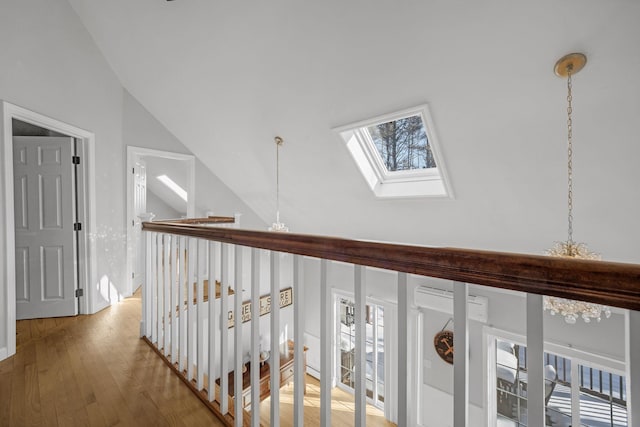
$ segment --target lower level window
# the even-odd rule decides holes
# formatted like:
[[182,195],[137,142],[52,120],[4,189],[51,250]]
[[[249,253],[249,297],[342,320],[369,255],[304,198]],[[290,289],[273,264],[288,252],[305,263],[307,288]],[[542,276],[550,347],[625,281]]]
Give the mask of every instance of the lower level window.
[[[625,377],[605,370],[583,365],[578,361],[550,353],[544,353],[545,399],[545,410],[546,426],[563,427],[575,426],[592,427],[624,427],[628,426],[627,419],[626,390]],[[496,403],[498,426],[527,426],[527,385],[528,381],[527,368],[528,363],[526,347],[504,340],[496,339],[495,345]],[[572,396],[579,396],[579,408],[572,408]],[[579,414],[579,423],[572,420]]]

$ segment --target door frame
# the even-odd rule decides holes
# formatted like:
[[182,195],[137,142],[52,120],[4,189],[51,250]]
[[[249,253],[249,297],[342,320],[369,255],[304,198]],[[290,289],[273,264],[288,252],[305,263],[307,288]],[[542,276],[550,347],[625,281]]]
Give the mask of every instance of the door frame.
[[133,170],[138,159],[142,157],[155,157],[167,159],[185,161],[187,166],[188,179],[187,180],[187,217],[195,217],[195,156],[191,154],[186,154],[159,150],[134,146],[127,146],[126,192],[126,207],[127,211],[126,226],[127,247],[126,250],[126,272],[127,284],[125,289],[126,295],[132,295],[136,289],[133,289],[133,262],[135,254],[133,243],[134,238],[131,223],[137,218],[134,218],[134,187]]
[[81,160],[78,170],[77,206],[78,216],[77,220],[84,225],[78,237],[78,289],[84,290],[79,302],[79,314],[88,314],[94,312],[93,290],[89,283],[98,283],[95,274],[97,264],[95,243],[88,238],[94,231],[96,221],[95,214],[95,134],[83,129],[10,103],[5,101],[0,101],[0,108],[2,112],[2,120],[0,136],[2,140],[2,162],[4,177],[3,199],[4,203],[4,212],[5,226],[0,235],[4,233],[4,254],[2,261],[4,268],[4,283],[0,285],[0,293],[4,292],[5,300],[7,348],[0,348],[0,360],[15,354],[16,346],[15,243],[13,159],[13,130],[12,119],[16,119],[76,138],[78,151]]

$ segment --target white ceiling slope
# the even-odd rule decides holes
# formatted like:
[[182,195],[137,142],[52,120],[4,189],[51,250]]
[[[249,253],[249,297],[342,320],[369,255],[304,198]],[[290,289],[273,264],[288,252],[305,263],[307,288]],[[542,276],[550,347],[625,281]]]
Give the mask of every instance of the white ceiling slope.
[[[286,139],[281,154],[281,217],[294,231],[425,244],[538,253],[555,241],[566,237],[565,83],[551,72],[556,59],[574,50],[588,54],[588,65],[574,80],[575,194],[575,237],[603,254],[604,259],[640,262],[640,140],[640,2],[630,0],[450,1],[308,1],[124,0],[69,0],[122,82],[138,100],[269,224],[273,221],[275,206],[275,134]],[[453,200],[415,199],[377,201],[365,183],[334,127],[425,103],[430,107],[455,195]]]

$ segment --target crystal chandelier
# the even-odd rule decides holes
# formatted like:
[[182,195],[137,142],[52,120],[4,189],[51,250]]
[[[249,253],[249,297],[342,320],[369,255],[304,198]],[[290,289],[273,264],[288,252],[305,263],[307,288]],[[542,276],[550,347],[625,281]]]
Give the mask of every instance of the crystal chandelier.
[[[572,158],[573,151],[572,142],[572,75],[580,71],[586,63],[587,59],[585,55],[580,53],[571,53],[558,60],[555,65],[555,72],[558,77],[567,77],[567,143],[568,161],[567,165],[568,175],[568,237],[566,242],[556,242],[552,248],[546,251],[547,255],[558,257],[599,260],[599,254],[590,251],[584,243],[577,243],[573,241],[573,181]],[[603,312],[607,318],[611,315],[610,308],[604,305],[548,296],[544,296],[543,303],[544,310],[548,310],[553,315],[558,314],[562,315],[567,323],[574,324],[580,316],[587,324],[593,319],[600,321]]]
[[283,140],[279,135],[274,138],[276,145],[276,222],[272,223],[268,230],[276,232],[288,232],[289,230],[285,224],[280,222],[279,201],[279,149],[283,144]]

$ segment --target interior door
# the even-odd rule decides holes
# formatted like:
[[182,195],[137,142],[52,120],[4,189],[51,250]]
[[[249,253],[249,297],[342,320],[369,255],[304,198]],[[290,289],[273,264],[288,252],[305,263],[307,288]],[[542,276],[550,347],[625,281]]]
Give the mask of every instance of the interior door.
[[141,240],[141,220],[139,216],[146,213],[146,197],[147,193],[146,184],[146,162],[142,159],[137,159],[134,170],[134,211],[133,236],[133,241],[135,257],[133,264],[133,278],[132,289],[135,291],[138,287],[142,285],[144,279],[145,265],[143,246]]
[[23,319],[77,315],[76,282],[76,242],[74,229],[75,205],[74,167],[72,158],[74,139],[69,137],[13,137],[14,169],[14,202],[16,265],[16,319]]

